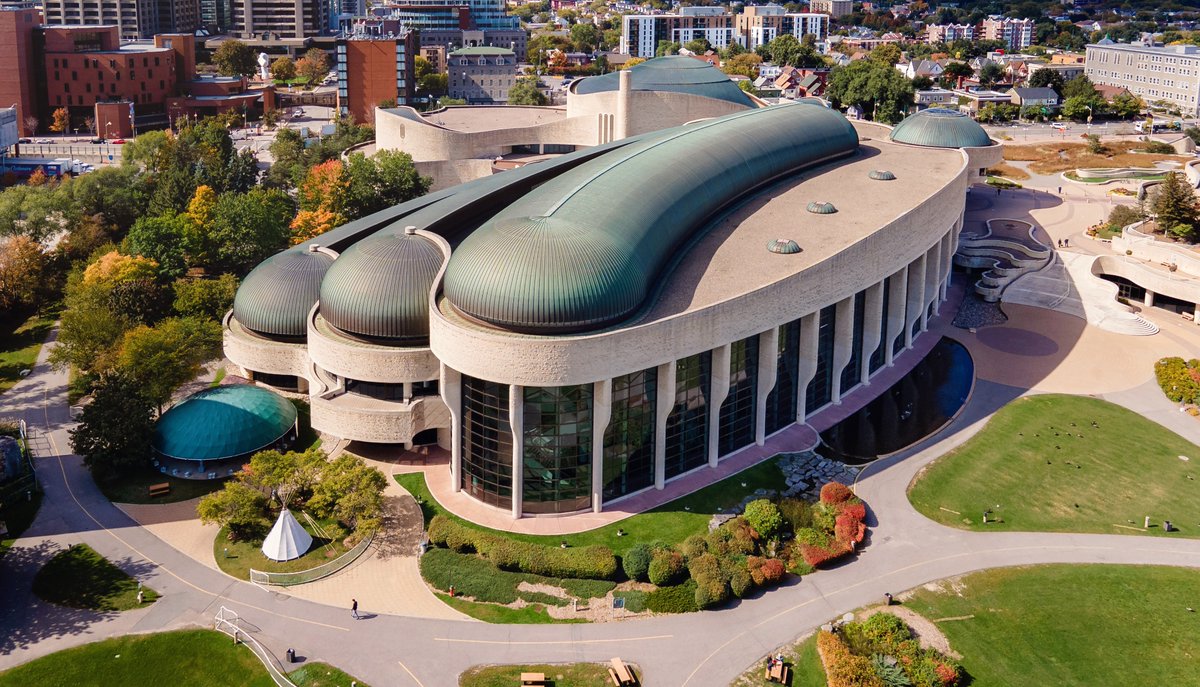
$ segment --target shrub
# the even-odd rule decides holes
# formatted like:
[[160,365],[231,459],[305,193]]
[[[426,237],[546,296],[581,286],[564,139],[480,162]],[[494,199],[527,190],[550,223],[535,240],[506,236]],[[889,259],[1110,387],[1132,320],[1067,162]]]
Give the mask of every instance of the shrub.
[[782,524],[782,517],[777,506],[767,499],[760,499],[749,502],[745,510],[745,519],[761,537],[768,538],[776,534]]
[[648,578],[651,583],[659,587],[673,584],[680,579],[685,569],[682,556],[678,552],[668,549],[659,549],[654,552],[648,568]]
[[879,612],[872,615],[858,625],[866,639],[873,643],[877,650],[885,650],[904,641],[912,638],[911,630],[900,618],[893,614]]
[[836,521],[836,517],[840,512],[841,508],[841,504],[834,504],[818,503],[813,509],[813,527],[821,531],[832,533]]
[[834,537],[837,542],[842,543],[852,543],[857,544],[862,542],[865,536],[865,525],[858,519],[846,514],[842,514],[837,517],[834,530]]
[[817,648],[826,673],[828,687],[885,687],[883,682],[875,672],[873,664],[869,658],[852,654],[847,646],[835,635],[823,631],[818,634]]
[[429,538],[432,543],[460,552],[476,551],[501,569],[514,570],[543,576],[610,580],[615,578],[618,568],[616,557],[611,550],[601,545],[566,549],[513,540],[503,536],[465,526],[443,515],[436,515],[429,524]]
[[887,687],[911,687],[912,683],[894,658],[875,653],[871,658],[872,665],[876,673]]
[[722,569],[720,560],[711,553],[706,553],[688,560],[688,570],[692,579],[697,584],[696,597],[696,606],[702,609],[727,600],[729,595],[729,586],[728,581]]
[[841,512],[843,515],[847,515],[859,521],[864,521],[866,517],[866,508],[865,504],[855,498],[854,500],[847,502],[842,505]]
[[692,558],[702,555],[708,551],[706,538],[702,535],[696,534],[689,537],[679,546],[684,558],[689,560]]
[[523,573],[498,570],[488,561],[469,554],[461,554],[445,549],[432,549],[420,558],[421,576],[433,587],[447,592],[452,584],[457,594],[471,597],[479,601],[507,604],[520,599],[558,605],[566,603],[564,599],[543,594],[519,591],[518,586],[523,582],[533,584],[547,584],[563,588],[568,594],[583,599],[604,597],[615,586],[612,582],[593,580],[557,579]]
[[649,545],[640,542],[629,549],[622,558],[622,565],[625,575],[631,580],[646,581],[649,568],[653,553]]
[[689,580],[684,583],[676,586],[665,586],[648,593],[645,599],[645,606],[647,610],[658,613],[685,613],[699,610],[695,603],[696,586],[693,581]]
[[1177,151],[1169,144],[1158,141],[1148,141],[1143,149],[1144,153],[1174,155]]
[[806,563],[814,568],[842,557],[851,551],[848,545],[836,542],[828,547],[819,547],[802,544],[800,548],[802,557]]
[[729,586],[733,595],[738,598],[744,598],[756,585],[747,569],[737,569],[731,572],[729,579]]
[[1158,361],[1155,365],[1155,376],[1160,387],[1169,400],[1179,403],[1195,403],[1200,395],[1200,386],[1194,373],[1200,365],[1200,360],[1195,359],[1185,362],[1181,357],[1169,357]]
[[786,573],[786,569],[782,560],[773,558],[765,561],[761,568],[765,584],[771,585],[781,583]]
[[827,547],[832,543],[833,539],[829,533],[813,528],[804,528],[795,532],[795,540],[800,543],[818,547]]
[[831,482],[822,486],[820,493],[820,502],[824,504],[836,504],[845,502],[853,498],[853,494],[849,487],[839,482]]
[[803,500],[792,498],[785,498],[779,504],[779,510],[786,524],[790,526],[790,528],[793,532],[812,526],[812,516],[810,504]]

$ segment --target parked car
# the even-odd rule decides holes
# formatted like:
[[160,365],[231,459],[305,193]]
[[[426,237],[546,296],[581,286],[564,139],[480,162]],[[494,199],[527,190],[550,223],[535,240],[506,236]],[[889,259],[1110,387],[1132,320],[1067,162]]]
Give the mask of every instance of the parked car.
[[96,137],[98,138],[94,138],[89,141],[93,144],[102,144],[106,143],[106,139],[105,139],[101,137]]
[[1058,130],[1067,130],[1067,124],[1059,122],[1051,123],[1051,128]]
[[126,143],[125,139],[119,139],[111,140],[111,144],[116,145],[122,145]]
[[36,144],[41,144],[43,145],[48,144],[52,144],[52,140],[44,138],[40,138],[35,141]]
[[30,144],[32,143],[32,139],[26,138],[19,138],[17,142],[19,144]]

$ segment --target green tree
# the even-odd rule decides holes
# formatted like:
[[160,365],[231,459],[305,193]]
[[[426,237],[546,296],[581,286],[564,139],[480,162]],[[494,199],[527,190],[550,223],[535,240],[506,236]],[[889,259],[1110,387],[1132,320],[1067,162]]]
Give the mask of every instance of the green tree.
[[270,73],[273,79],[280,81],[290,81],[296,77],[297,71],[295,62],[289,57],[285,56],[281,56],[270,63]]
[[424,97],[435,95],[447,92],[448,88],[448,74],[431,73],[420,77],[418,81],[419,87]]
[[943,68],[942,79],[945,84],[952,86],[957,86],[958,79],[965,79],[974,76],[974,71],[968,63],[954,61],[947,64]]
[[1103,100],[1097,95],[1093,93],[1091,97],[1079,96],[1072,96],[1068,98],[1062,103],[1061,110],[1062,115],[1071,119],[1078,121],[1082,121],[1095,114],[1100,114],[1104,106]]
[[764,46],[760,46],[759,54],[778,66],[791,66],[801,68],[824,66],[824,59],[810,42],[798,40],[793,34],[783,34],[774,39]]
[[1144,102],[1138,97],[1127,92],[1123,92],[1115,96],[1107,108],[1116,116],[1123,119],[1128,119],[1137,117],[1145,107]]
[[1060,94],[1063,88],[1064,82],[1062,75],[1056,70],[1047,68],[1043,68],[1036,71],[1029,79],[1029,85],[1032,87],[1044,87],[1053,89]]
[[212,55],[212,61],[222,76],[242,76],[254,74],[256,66],[256,57],[251,47],[245,43],[235,40],[225,40]]
[[898,44],[894,43],[884,43],[873,49],[869,54],[869,59],[893,67],[898,63],[903,56],[903,54]]
[[1064,83],[1060,94],[1064,100],[1074,97],[1080,97],[1088,99],[1097,97],[1094,83],[1085,75],[1081,74]]
[[145,214],[148,200],[145,194],[145,185],[137,166],[132,164],[103,166],[90,173],[74,178],[60,187],[58,198],[61,203],[78,208],[78,212],[84,216],[100,215],[100,220],[113,225],[122,231],[129,230],[136,220]]
[[142,325],[125,333],[119,357],[119,366],[126,376],[139,384],[145,396],[161,410],[170,399],[175,390],[198,375],[203,364],[219,355],[221,344],[221,327],[216,321],[193,318],[169,318],[152,327]]
[[133,280],[124,281],[114,284],[108,293],[108,305],[111,312],[120,318],[134,324],[152,325],[168,315],[171,307],[170,292],[156,279],[142,278]]
[[72,366],[85,375],[95,375],[108,370],[115,364],[116,353],[123,334],[133,325],[128,320],[113,313],[109,304],[110,286],[103,283],[85,284],[82,269],[76,269],[68,278],[57,344],[50,352],[50,362],[58,369]]
[[213,279],[179,279],[174,284],[175,298],[173,304],[175,311],[181,316],[221,321],[232,306],[238,285],[238,278],[231,274],[223,274]]
[[367,464],[359,457],[349,453],[343,453],[336,459],[326,464],[308,502],[308,506],[321,517],[336,517],[339,521],[363,536],[377,529],[381,523],[383,492],[388,482],[383,473]]
[[700,37],[687,42],[682,47],[697,55],[702,55],[711,49],[711,44],[706,38]]
[[679,43],[667,40],[660,40],[657,45],[655,56],[657,57],[673,55],[677,54],[682,46]]
[[275,494],[280,501],[281,507],[287,507],[293,496],[309,492],[320,477],[328,459],[324,452],[318,448],[302,452],[280,452],[275,450],[261,451],[253,455],[249,465],[239,478],[245,483],[266,493]]
[[980,85],[985,88],[991,88],[1002,81],[1006,76],[1004,70],[999,64],[993,62],[989,62],[980,69],[978,77]]
[[526,76],[518,78],[513,87],[509,90],[508,105],[533,105],[538,106],[547,104],[548,100],[538,87],[538,80],[536,76]]
[[346,167],[349,183],[346,193],[346,207],[347,219],[361,217],[399,204],[425,194],[433,182],[431,178],[419,176],[410,154],[397,150],[383,150],[370,157],[355,152],[347,158]]
[[1182,174],[1171,172],[1157,187],[1150,208],[1155,216],[1157,227],[1164,232],[1191,242],[1196,241],[1198,216],[1195,193],[1185,181]]
[[84,457],[84,462],[98,481],[111,481],[130,469],[149,464],[154,433],[154,407],[136,380],[118,372],[103,375],[94,389],[92,402],[84,407],[76,427],[70,431],[72,451]]
[[197,514],[205,524],[217,524],[228,529],[228,537],[231,541],[248,540],[256,538],[266,531],[270,524],[264,515],[266,511],[266,500],[262,493],[237,480],[229,480],[222,490],[203,497],[197,505]]
[[763,61],[762,57],[754,53],[742,53],[726,59],[722,69],[728,74],[745,76],[750,79],[754,79],[758,77],[759,68]]
[[289,245],[290,241],[290,221],[295,211],[291,199],[282,191],[256,188],[246,193],[225,193],[219,197],[215,210],[210,234],[213,248],[207,267],[214,273],[227,272],[242,276],[267,257]]
[[832,71],[825,95],[838,106],[856,106],[869,118],[888,123],[895,123],[901,120],[908,107],[912,104],[914,92],[912,83],[893,67],[880,62],[869,60],[860,60],[843,67],[836,68]]
[[39,244],[26,236],[0,237],[0,314],[5,315],[24,310],[35,305],[41,300],[47,260]]
[[142,217],[133,224],[123,244],[124,250],[130,254],[143,256],[152,259],[158,263],[159,275],[170,280],[181,276],[187,271],[188,262],[185,250],[185,238],[188,233],[186,215],[165,214],[163,215]]
[[603,39],[601,32],[595,24],[591,23],[578,23],[571,26],[569,33],[571,44],[574,51],[590,53],[596,49]]
[[782,524],[782,517],[777,506],[768,499],[758,499],[747,504],[745,511],[745,519],[755,531],[764,538],[770,538],[778,532]]
[[915,91],[927,90],[933,87],[934,83],[932,79],[926,76],[919,75],[912,79],[912,84]]

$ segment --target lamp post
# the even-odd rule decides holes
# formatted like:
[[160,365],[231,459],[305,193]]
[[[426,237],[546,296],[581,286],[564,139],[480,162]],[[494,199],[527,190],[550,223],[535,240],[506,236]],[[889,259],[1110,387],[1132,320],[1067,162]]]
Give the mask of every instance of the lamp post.
[[110,121],[106,121],[105,126],[105,137],[106,141],[108,140],[110,133],[110,128],[112,124],[112,122]]
[[1085,106],[1089,112],[1087,119],[1087,125],[1090,130],[1093,118],[1093,110],[1092,106],[1088,105],[1089,106]]

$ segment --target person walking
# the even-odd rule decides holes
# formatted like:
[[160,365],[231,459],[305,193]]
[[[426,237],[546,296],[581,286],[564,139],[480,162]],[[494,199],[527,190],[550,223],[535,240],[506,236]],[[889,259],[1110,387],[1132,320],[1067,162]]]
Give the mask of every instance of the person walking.
[[352,607],[351,605],[352,617],[356,620],[360,618],[358,611],[358,604],[357,600],[352,598]]

